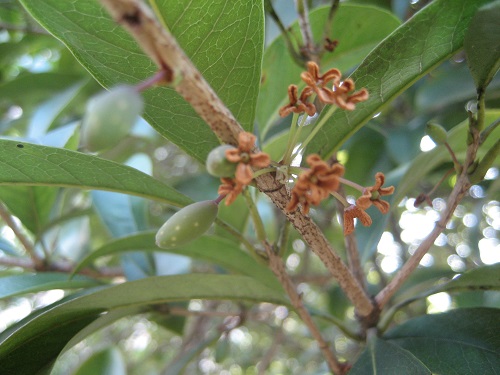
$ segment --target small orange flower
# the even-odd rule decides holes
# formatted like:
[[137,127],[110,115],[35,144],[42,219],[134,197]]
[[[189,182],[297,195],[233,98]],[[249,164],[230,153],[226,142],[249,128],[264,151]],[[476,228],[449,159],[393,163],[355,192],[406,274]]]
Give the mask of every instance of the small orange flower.
[[293,211],[301,204],[304,215],[308,213],[311,205],[318,205],[321,201],[329,196],[330,192],[337,190],[340,184],[339,179],[344,173],[344,168],[341,164],[336,164],[331,167],[316,154],[312,154],[307,157],[307,162],[311,168],[300,174],[291,193],[291,199],[286,208],[288,212]]
[[335,81],[333,94],[331,97],[331,104],[335,104],[340,108],[351,111],[355,109],[355,104],[367,100],[369,96],[368,91],[364,88],[356,92],[349,94],[351,92],[355,90],[355,86],[354,81],[350,79],[347,79],[338,85]]
[[354,218],[358,218],[364,226],[370,226],[372,223],[372,219],[364,210],[359,207],[355,205],[352,205],[344,209],[344,235],[346,236],[354,232],[355,227],[354,222]]
[[321,101],[328,103],[333,92],[332,90],[325,87],[326,84],[332,81],[335,83],[340,83],[341,73],[338,69],[332,68],[322,75],[319,74],[319,66],[315,62],[309,61],[307,64],[307,72],[301,73],[301,79],[310,87],[315,91]]
[[394,186],[383,188],[382,186],[385,181],[385,177],[383,173],[379,172],[375,176],[375,184],[371,187],[367,187],[363,189],[363,194],[358,198],[356,202],[357,206],[364,210],[371,206],[372,204],[378,208],[384,215],[389,211],[390,207],[389,203],[380,199],[381,196],[389,195],[393,194],[395,189]]
[[308,102],[308,97],[312,95],[313,91],[311,87],[305,87],[300,96],[300,99],[298,96],[298,87],[295,85],[289,85],[288,90],[288,94],[290,103],[280,108],[279,113],[280,117],[285,117],[292,113],[299,113],[306,112],[309,116],[313,116],[316,112],[316,108],[314,104]]
[[244,185],[239,183],[235,179],[229,178],[221,178],[221,184],[218,190],[218,194],[225,196],[225,205],[229,206],[237,197],[241,193],[243,189]]
[[267,167],[270,163],[270,156],[263,152],[252,153],[255,143],[256,137],[252,134],[248,132],[241,132],[239,135],[237,148],[226,150],[225,154],[228,161],[238,164],[235,174],[235,179],[238,184],[244,185],[248,185],[253,178],[253,172],[252,167],[262,168]]

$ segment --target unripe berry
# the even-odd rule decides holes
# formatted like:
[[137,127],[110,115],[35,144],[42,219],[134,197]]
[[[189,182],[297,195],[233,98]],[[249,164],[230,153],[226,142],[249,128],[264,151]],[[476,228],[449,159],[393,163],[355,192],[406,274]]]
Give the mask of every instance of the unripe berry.
[[204,234],[210,227],[215,220],[218,212],[218,204],[211,200],[194,203],[183,208],[176,213],[167,220],[158,231],[156,235],[156,243],[158,247],[168,249],[180,246],[194,240]]
[[221,145],[212,150],[209,154],[206,161],[206,166],[207,170],[212,176],[219,177],[230,177],[234,176],[237,167],[237,163],[233,163],[227,160],[225,152],[230,149],[234,149],[235,147],[228,145]]
[[426,133],[437,145],[441,145],[447,142],[447,131],[440,125],[432,122],[428,122],[426,126]]
[[109,91],[103,92],[90,99],[87,105],[86,112],[82,122],[82,144],[90,151],[95,152],[105,150],[117,145],[129,132],[142,112],[144,105],[142,97],[132,86],[123,85],[115,87]]

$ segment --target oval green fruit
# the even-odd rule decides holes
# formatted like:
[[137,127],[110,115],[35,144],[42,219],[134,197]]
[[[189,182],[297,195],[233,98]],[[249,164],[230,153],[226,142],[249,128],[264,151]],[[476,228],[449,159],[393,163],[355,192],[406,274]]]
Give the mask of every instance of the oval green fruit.
[[233,163],[227,160],[225,152],[230,149],[235,149],[235,147],[230,145],[221,145],[212,150],[209,154],[206,161],[206,166],[207,170],[212,176],[219,177],[230,177],[234,176],[237,167],[237,163]]
[[98,152],[115,146],[128,134],[142,112],[144,107],[144,103],[142,97],[133,86],[122,85],[101,93],[93,97],[88,101],[86,111],[82,123],[82,140],[83,146],[92,152]]
[[447,140],[447,131],[440,125],[432,122],[428,122],[426,126],[426,133],[437,145],[441,145],[445,143]]
[[177,247],[192,241],[205,233],[210,227],[215,220],[218,212],[218,205],[215,201],[209,200],[194,203],[183,208],[176,213],[167,220],[158,231],[156,235],[156,243],[158,247],[168,249]]

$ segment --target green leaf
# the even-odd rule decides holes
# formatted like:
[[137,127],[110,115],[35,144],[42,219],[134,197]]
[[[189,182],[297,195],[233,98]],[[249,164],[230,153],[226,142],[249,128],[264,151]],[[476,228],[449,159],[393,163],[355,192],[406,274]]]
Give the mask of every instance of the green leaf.
[[[334,20],[330,38],[338,40],[339,44],[333,53],[325,53],[320,61],[323,71],[334,66],[344,72],[360,63],[365,56],[384,38],[400,25],[400,21],[390,13],[377,7],[348,4],[343,3],[339,8]],[[264,55],[261,90],[258,102],[257,119],[262,138],[266,135],[270,126],[277,118],[279,108],[288,102],[287,88],[290,83],[301,84],[300,73],[306,69],[297,65],[292,61],[283,38],[279,36],[266,50]],[[310,22],[315,40],[319,41],[322,35],[330,7],[322,7],[310,11]],[[298,22],[294,22],[291,27],[293,34],[300,35]]]
[[68,274],[58,273],[38,273],[36,274],[23,274],[4,277],[0,279],[0,299],[10,298],[21,294],[34,293],[56,289],[74,289],[94,287],[102,284],[91,278],[80,275],[77,275],[70,280]]
[[[35,235],[39,235],[43,227],[48,223],[51,211],[57,195],[58,189],[42,186],[3,186],[4,175],[0,179],[0,199],[8,208],[11,214],[19,218],[25,228],[32,232]],[[0,170],[2,170],[2,158],[0,157]],[[3,154],[0,149],[0,155]]]
[[[194,4],[190,1],[169,2],[157,0],[153,2],[156,13],[172,32],[194,63],[245,129],[252,130],[259,85],[263,42],[263,7],[261,1],[214,2],[205,1]],[[109,17],[96,0],[82,2],[75,0],[21,0],[22,4],[41,24],[68,47],[82,65],[106,88],[122,83],[134,84],[154,74],[156,67],[127,32],[120,27]],[[188,104],[172,88],[158,87],[144,92],[146,107],[144,117],[159,133],[202,162],[211,149],[220,143],[210,129]]]
[[349,373],[349,375],[368,375],[372,374],[395,375],[407,374],[416,375],[424,375],[431,374],[431,371],[424,366],[420,360],[416,358],[413,354],[396,345],[376,337],[369,341],[368,345]]
[[91,374],[96,375],[127,375],[126,366],[122,354],[117,348],[111,347],[92,354],[78,369],[73,375],[87,375]]
[[0,185],[38,185],[72,187],[87,189],[107,190],[140,196],[161,201],[176,206],[183,206],[192,202],[191,200],[174,189],[147,175],[132,168],[94,156],[68,150],[6,140],[0,140]]
[[5,373],[30,374],[52,362],[70,339],[78,332],[97,318],[104,312],[131,306],[146,306],[174,301],[180,301],[194,299],[207,299],[264,302],[287,305],[288,301],[282,293],[265,286],[258,281],[247,276],[238,276],[203,274],[190,274],[190,275],[150,277],[105,288],[90,290],[70,296],[56,303],[38,311],[10,327],[0,334],[0,363]]
[[441,284],[431,290],[428,295],[441,292],[450,292],[466,290],[500,290],[500,263],[492,265],[480,267],[466,272],[453,279],[446,283]]
[[[422,153],[415,158],[407,167],[406,172],[397,186],[392,201],[397,204],[407,195],[410,194],[411,190],[428,174],[442,163],[451,162],[451,157],[445,146],[439,146],[427,152]],[[448,134],[448,142],[450,146],[459,160],[463,160],[467,147],[466,140],[468,129],[468,121],[464,121],[452,129]],[[493,145],[495,140],[500,136],[500,128],[497,128],[493,136],[491,136],[483,143],[478,151],[479,158],[486,153],[489,148]],[[489,124],[500,117],[500,110],[490,110],[485,112],[485,124]]]
[[232,241],[214,236],[204,236],[188,244],[181,247],[167,250],[158,248],[155,243],[155,232],[147,232],[121,238],[111,242],[92,252],[75,267],[74,273],[89,265],[98,258],[103,256],[116,255],[135,250],[173,253],[207,261],[217,264],[229,270],[245,275],[250,276],[262,283],[275,289],[280,290],[280,285],[272,272],[255,261],[251,256],[246,253],[236,244]]
[[462,47],[467,24],[479,6],[492,0],[480,0],[476,1],[462,0],[436,0],[424,8],[396,30],[382,42],[365,59],[351,76],[358,88],[364,87],[368,89],[371,97],[365,102],[359,103],[354,111],[337,110],[327,122],[307,147],[306,154],[313,152],[320,153],[323,158],[327,158],[340,148],[345,141],[365,124],[385,106],[402,92],[427,73]]
[[500,31],[500,0],[495,2],[479,9],[472,19],[466,33],[464,43],[464,47],[467,57],[468,65],[475,82],[477,88],[484,91],[500,67]]
[[486,374],[497,374],[500,367],[500,322],[500,309],[484,308],[456,309],[443,314],[428,315],[412,319],[388,332],[383,338],[409,351],[430,369],[433,373],[442,374],[467,375]]

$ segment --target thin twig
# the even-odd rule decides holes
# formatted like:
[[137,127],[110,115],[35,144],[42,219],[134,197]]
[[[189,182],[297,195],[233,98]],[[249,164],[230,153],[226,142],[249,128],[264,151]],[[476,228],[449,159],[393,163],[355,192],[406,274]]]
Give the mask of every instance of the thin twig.
[[311,28],[309,21],[309,17],[308,6],[304,0],[296,0],[296,6],[298,14],[299,24],[305,48],[305,52],[309,60],[316,61],[317,59],[316,53],[316,49]]
[[[84,275],[96,278],[106,278],[123,277],[123,270],[119,267],[103,267],[98,269],[85,268],[79,271],[78,274]],[[22,268],[26,270],[35,270],[40,271],[40,268],[37,268],[35,263],[32,259],[26,258],[21,258],[6,256],[2,256],[0,259],[0,265]],[[43,271],[48,272],[58,272],[70,274],[74,271],[74,265],[68,262],[57,261],[51,263],[44,268]]]
[[297,51],[293,42],[290,37],[290,32],[286,29],[274,8],[271,0],[265,0],[264,4],[266,12],[268,13],[275,22],[279,29],[282,35],[288,50],[294,62],[301,67],[305,66],[306,59],[303,58]]
[[270,365],[280,346],[284,340],[285,336],[282,326],[279,326],[276,332],[273,336],[273,341],[270,348],[267,349],[265,356],[261,358],[257,365],[258,375],[265,375],[266,371]]
[[13,217],[8,209],[4,203],[0,202],[0,216],[3,220],[7,226],[9,226],[30,257],[33,261],[35,268],[39,269],[43,268],[44,261],[36,253],[32,242],[18,225],[15,221]]
[[271,269],[275,274],[283,286],[290,299],[291,303],[302,320],[306,325],[314,338],[318,343],[319,347],[325,358],[331,371],[335,374],[342,374],[344,368],[329,348],[329,344],[325,341],[316,325],[302,302],[302,298],[297,291],[291,279],[287,273],[282,259],[277,255],[269,244],[264,243],[269,260],[269,265]]
[[[340,0],[332,0],[327,19],[325,25],[323,33],[322,41],[324,41],[331,36],[331,32],[332,28],[333,20],[338,9]],[[324,48],[323,46],[323,50],[324,52]]]

